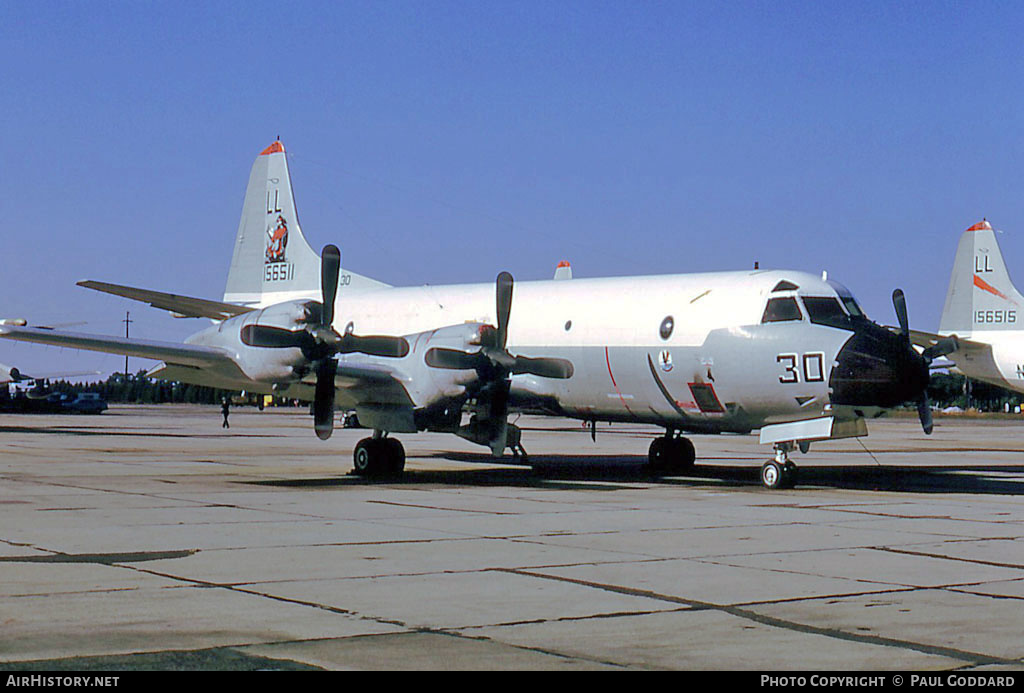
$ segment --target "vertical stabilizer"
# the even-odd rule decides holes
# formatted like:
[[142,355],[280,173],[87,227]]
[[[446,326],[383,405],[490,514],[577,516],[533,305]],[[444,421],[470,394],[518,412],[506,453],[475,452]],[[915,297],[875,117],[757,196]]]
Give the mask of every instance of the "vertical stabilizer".
[[[320,258],[304,238],[299,224],[284,145],[276,140],[258,156],[251,169],[223,300],[227,302],[253,306],[261,306],[298,298],[320,298]],[[342,270],[340,279],[339,292],[385,288],[385,284]]]
[[954,333],[965,337],[976,331],[1007,330],[1020,330],[1024,322],[1024,297],[1017,291],[1010,278],[991,225],[985,220],[967,229],[962,235],[956,254],[939,330],[943,334]]

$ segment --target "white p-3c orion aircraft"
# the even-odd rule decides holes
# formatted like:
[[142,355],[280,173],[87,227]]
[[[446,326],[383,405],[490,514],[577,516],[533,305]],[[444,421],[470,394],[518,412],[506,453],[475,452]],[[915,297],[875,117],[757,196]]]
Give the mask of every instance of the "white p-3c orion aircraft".
[[850,292],[835,281],[797,271],[763,270],[679,275],[581,279],[563,271],[552,280],[515,283],[505,271],[491,284],[396,288],[341,269],[340,250],[328,244],[319,258],[300,232],[284,148],[278,140],[261,153],[252,167],[223,301],[213,301],[92,281],[79,285],[149,303],[180,316],[210,318],[216,323],[179,344],[0,325],[0,337],[163,360],[149,375],[158,378],[312,401],[316,434],[323,440],[331,436],[335,407],[356,411],[360,424],[375,431],[354,448],[355,473],[371,476],[401,473],[405,465],[405,450],[391,433],[450,432],[490,448],[497,458],[506,448],[521,449],[521,431],[507,420],[510,410],[529,410],[591,422],[642,422],[666,429],[649,447],[649,466],[657,473],[683,473],[695,463],[694,445],[682,433],[760,432],[760,442],[774,444],[775,456],[762,466],[762,483],[771,488],[793,485],[796,471],[788,453],[820,440],[867,435],[865,420],[908,401],[918,401],[926,433],[932,426],[925,396],[931,352],[919,353],[910,344],[903,292],[893,292],[900,330],[892,331],[868,320]]

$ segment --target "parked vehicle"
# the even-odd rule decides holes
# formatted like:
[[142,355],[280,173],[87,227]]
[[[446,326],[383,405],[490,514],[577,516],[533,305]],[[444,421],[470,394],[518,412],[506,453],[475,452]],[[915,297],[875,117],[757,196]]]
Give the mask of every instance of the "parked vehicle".
[[64,394],[61,404],[64,410],[79,413],[99,414],[106,410],[108,406],[105,400],[97,393],[86,392],[80,393],[73,399]]

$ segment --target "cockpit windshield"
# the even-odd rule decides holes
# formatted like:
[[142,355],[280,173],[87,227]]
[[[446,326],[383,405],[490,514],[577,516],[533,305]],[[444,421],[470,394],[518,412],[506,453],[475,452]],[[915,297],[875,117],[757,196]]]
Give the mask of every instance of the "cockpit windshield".
[[762,323],[780,322],[789,321],[798,321],[802,320],[802,314],[795,298],[791,297],[780,297],[770,299],[767,304],[762,319]]
[[862,310],[850,291],[843,285],[831,279],[826,282],[835,289],[839,297],[849,314],[854,318],[867,318],[866,314]]
[[833,297],[821,297],[803,296],[802,300],[812,323],[849,330],[853,329],[853,318],[844,311],[839,301]]

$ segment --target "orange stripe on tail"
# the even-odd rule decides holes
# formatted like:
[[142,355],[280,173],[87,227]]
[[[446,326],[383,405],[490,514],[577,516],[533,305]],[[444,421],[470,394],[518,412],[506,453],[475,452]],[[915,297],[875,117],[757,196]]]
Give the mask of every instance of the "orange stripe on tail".
[[975,275],[974,278],[974,285],[983,290],[1010,302],[1019,305],[1015,301],[1007,296],[983,280],[979,276]]

